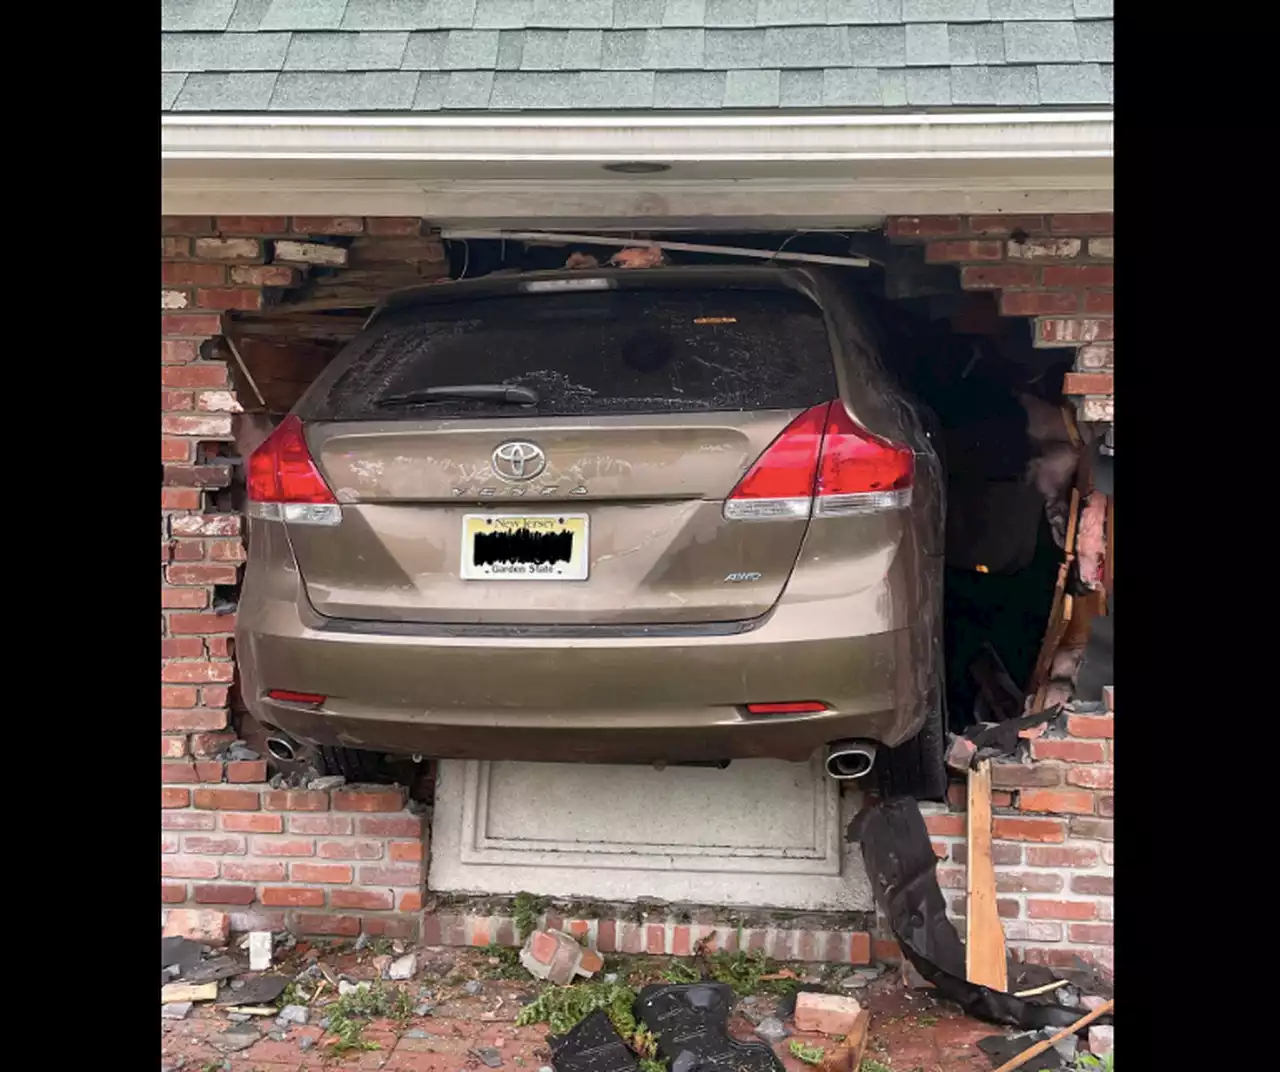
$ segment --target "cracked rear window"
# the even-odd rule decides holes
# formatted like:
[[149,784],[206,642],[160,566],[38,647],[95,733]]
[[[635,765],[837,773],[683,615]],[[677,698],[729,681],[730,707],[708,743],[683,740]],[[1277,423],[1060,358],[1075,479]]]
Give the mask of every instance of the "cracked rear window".
[[[792,291],[675,288],[555,293],[481,298],[399,314],[372,329],[377,335],[323,396],[308,406],[308,419],[347,420],[457,416],[570,416],[804,408],[835,397],[837,389],[825,321],[819,308],[808,298]],[[467,384],[500,384],[532,388],[540,398],[536,409],[476,401],[434,400],[427,404],[387,404],[387,399],[428,388]]]

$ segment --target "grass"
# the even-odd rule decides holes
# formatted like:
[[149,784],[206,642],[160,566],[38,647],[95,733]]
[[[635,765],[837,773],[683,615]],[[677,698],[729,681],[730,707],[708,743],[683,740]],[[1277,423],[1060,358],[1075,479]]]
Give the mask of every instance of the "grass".
[[894,1072],[889,1066],[873,1058],[865,1058],[862,1062],[860,1066],[859,1072]]
[[1075,1060],[1073,1072],[1114,1072],[1114,1051],[1100,1058],[1090,1054],[1080,1054]]
[[799,1040],[792,1040],[789,1045],[789,1050],[792,1055],[805,1064],[814,1065],[820,1064],[825,1057],[825,1047],[818,1045],[807,1045]]
[[692,965],[683,961],[673,960],[668,967],[660,972],[661,978],[666,982],[674,984],[686,984],[700,981],[701,975]]
[[766,993],[785,997],[799,987],[800,979],[786,979],[764,980],[762,976],[775,973],[780,966],[760,951],[745,952],[741,950],[731,954],[723,951],[711,954],[709,961],[711,975],[716,981],[730,985],[739,995]]
[[512,907],[512,913],[517,940],[521,942],[531,933],[537,929],[539,918],[551,902],[549,898],[537,897],[524,891],[515,894]]
[[412,1015],[413,1001],[408,992],[399,988],[385,986],[380,980],[365,988],[361,988],[344,995],[327,1008],[329,1023],[327,1031],[335,1037],[328,1047],[335,1053],[381,1049],[379,1043],[363,1038],[363,1032],[368,1020],[375,1017],[387,1017],[396,1021],[402,1026],[408,1022]]
[[498,979],[526,979],[528,976],[519,961],[519,951],[514,948],[506,947],[491,943],[482,951],[487,957],[498,961],[497,965],[485,965],[485,978]]
[[667,1063],[657,1057],[657,1039],[647,1028],[637,1022],[633,1012],[638,993],[631,987],[617,983],[585,982],[576,985],[546,989],[531,1003],[522,1008],[516,1019],[517,1027],[537,1023],[548,1023],[553,1036],[563,1035],[592,1013],[601,1009],[606,1012],[614,1028],[639,1059],[640,1072],[667,1072]]

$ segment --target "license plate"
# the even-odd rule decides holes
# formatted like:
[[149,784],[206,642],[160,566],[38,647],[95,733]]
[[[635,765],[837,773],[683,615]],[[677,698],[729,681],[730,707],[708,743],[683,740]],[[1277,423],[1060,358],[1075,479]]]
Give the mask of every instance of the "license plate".
[[582,514],[505,515],[485,514],[470,514],[463,517],[461,577],[467,580],[584,580],[588,578],[588,517]]

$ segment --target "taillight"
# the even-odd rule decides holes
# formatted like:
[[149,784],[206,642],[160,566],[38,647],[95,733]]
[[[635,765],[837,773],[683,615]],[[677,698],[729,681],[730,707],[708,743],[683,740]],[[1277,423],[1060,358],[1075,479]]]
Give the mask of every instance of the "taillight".
[[279,689],[268,690],[266,694],[268,698],[275,701],[307,705],[322,705],[328,697],[322,694],[318,694]]
[[341,522],[341,508],[320,473],[307,446],[302,424],[298,417],[291,415],[285,418],[249,458],[247,480],[250,516],[299,524],[333,525]]
[[794,702],[758,703],[747,704],[746,708],[749,713],[759,715],[821,713],[829,709],[827,704],[815,701],[800,701]]
[[762,520],[816,516],[846,516],[906,507],[910,504],[915,458],[910,448],[894,444],[859,427],[839,400],[810,408],[795,419],[762,454],[731,493],[723,507],[727,519]]

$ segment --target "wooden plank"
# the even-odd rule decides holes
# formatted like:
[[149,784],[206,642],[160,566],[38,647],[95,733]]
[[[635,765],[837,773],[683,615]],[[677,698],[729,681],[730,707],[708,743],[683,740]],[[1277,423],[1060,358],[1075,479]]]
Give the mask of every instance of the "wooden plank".
[[968,773],[967,856],[966,974],[969,981],[1000,991],[1007,990],[1007,958],[1004,934],[997,907],[995,874],[992,856],[991,772],[990,760],[982,760]]

